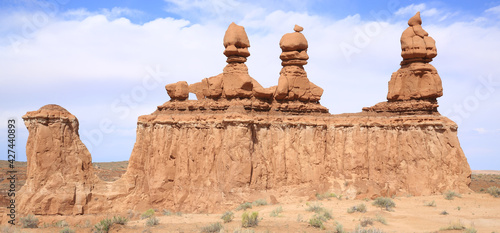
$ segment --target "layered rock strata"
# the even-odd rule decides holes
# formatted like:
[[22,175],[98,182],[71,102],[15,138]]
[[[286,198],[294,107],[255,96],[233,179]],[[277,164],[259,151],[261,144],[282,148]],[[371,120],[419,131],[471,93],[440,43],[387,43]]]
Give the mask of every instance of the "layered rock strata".
[[409,27],[402,33],[401,40],[401,45],[403,61],[401,63],[401,67],[398,71],[393,73],[389,82],[388,94],[387,96],[388,102],[383,102],[371,107],[362,109],[365,111],[386,112],[395,112],[413,114],[425,113],[426,114],[437,114],[437,98],[443,95],[442,83],[435,67],[428,63],[437,55],[435,42],[421,26],[422,22],[419,11],[417,14],[408,20]]
[[[165,87],[171,99],[149,115],[139,116],[135,143],[126,173],[116,182],[105,182],[97,179],[93,173],[89,153],[78,137],[78,120],[60,106],[48,105],[35,112],[28,112],[23,118],[30,133],[27,144],[28,180],[19,193],[21,213],[72,215],[90,213],[121,212],[131,209],[142,211],[151,208],[190,212],[213,212],[231,209],[243,202],[263,198],[274,201],[285,201],[329,191],[351,198],[373,198],[378,196],[439,194],[448,190],[469,192],[471,171],[457,137],[457,124],[437,112],[437,97],[442,95],[439,77],[428,69],[430,60],[435,56],[435,48],[419,26],[421,22],[418,14],[409,21],[410,28],[403,33],[404,46],[402,68],[391,77],[388,101],[354,114],[329,115],[327,109],[317,103],[323,91],[309,81],[303,68],[307,61],[307,41],[297,25],[294,33],[285,34],[281,41],[283,68],[276,88],[263,89],[249,76],[244,63],[249,55],[249,42],[243,27],[231,24],[224,38],[225,53],[228,64],[221,74],[190,85],[185,82],[170,84]],[[196,93],[198,100],[187,100],[188,91]],[[423,54],[420,38],[427,48]]]
[[79,123],[76,117],[63,108],[57,105],[46,105],[36,111],[29,112],[22,117],[29,132],[26,148],[27,162],[27,177],[26,184],[22,187],[16,200],[18,212],[49,215],[74,215],[87,213],[86,207],[92,196],[93,184],[98,180],[93,171],[90,153],[80,139],[78,133]]

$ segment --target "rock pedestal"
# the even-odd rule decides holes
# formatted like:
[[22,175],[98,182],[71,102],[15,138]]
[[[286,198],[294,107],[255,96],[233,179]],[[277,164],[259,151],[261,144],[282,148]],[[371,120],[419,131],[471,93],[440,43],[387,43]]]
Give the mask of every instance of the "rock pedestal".
[[57,105],[45,105],[37,111],[28,112],[23,118],[29,133],[26,149],[27,161],[27,178],[26,183],[19,192],[17,201],[18,212],[25,213],[52,215],[77,215],[86,213],[87,205],[90,200],[93,186],[97,179],[94,173],[91,161],[91,155],[85,146],[80,140],[78,132],[79,123],[76,117],[63,108]]
[[323,89],[310,82],[305,71],[303,66],[307,64],[309,57],[307,54],[308,43],[305,37],[301,32],[303,28],[295,24],[294,32],[285,34],[280,41],[280,47],[282,51],[280,58],[282,61],[282,68],[274,96],[276,100],[296,101],[296,100],[304,102],[318,102],[320,99],[323,92]]
[[410,114],[431,113],[429,114],[437,113],[437,98],[443,96],[443,90],[441,80],[437,72],[436,68],[429,64],[437,54],[435,42],[421,26],[422,23],[419,12],[408,21],[409,27],[402,33],[401,40],[401,45],[403,61],[401,63],[401,67],[398,71],[393,73],[389,82],[388,94],[387,96],[388,102],[382,102],[372,107],[362,109],[365,111],[388,112],[404,112]]

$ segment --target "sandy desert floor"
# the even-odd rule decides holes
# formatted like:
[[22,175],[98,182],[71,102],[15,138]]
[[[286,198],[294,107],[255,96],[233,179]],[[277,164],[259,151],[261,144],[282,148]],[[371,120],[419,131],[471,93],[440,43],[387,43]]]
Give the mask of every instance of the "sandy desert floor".
[[[18,227],[12,228],[3,225],[0,232],[61,232],[63,223],[67,223],[69,228],[77,232],[92,232],[95,224],[103,219],[121,216],[129,219],[125,225],[113,224],[109,232],[201,232],[202,228],[214,223],[220,222],[223,227],[222,232],[335,232],[337,225],[341,224],[346,232],[351,232],[364,221],[365,223],[374,222],[361,229],[376,229],[381,230],[377,232],[500,232],[500,198],[495,198],[484,192],[489,186],[500,186],[500,173],[496,171],[474,171],[471,186],[472,192],[450,200],[445,199],[444,195],[417,197],[394,197],[395,207],[392,212],[372,205],[373,200],[350,200],[333,198],[318,200],[314,198],[303,198],[272,205],[255,206],[245,211],[250,212],[258,212],[260,221],[257,227],[247,228],[241,228],[243,210],[231,210],[234,214],[234,220],[228,223],[223,223],[221,217],[223,213],[205,214],[172,213],[171,215],[164,215],[162,210],[156,210],[155,217],[159,220],[159,224],[155,226],[146,226],[147,219],[141,219],[141,213],[132,211],[120,213],[101,215],[69,216],[37,216],[39,221],[38,228],[32,229]],[[114,180],[121,176],[126,168],[126,162],[114,163],[97,163],[93,166],[98,167],[97,172],[101,179]],[[316,213],[306,210],[311,206],[319,206],[331,212],[332,218],[324,223],[324,230],[310,226],[309,221]],[[363,203],[368,210],[364,213],[348,213],[347,209]],[[283,211],[277,216],[272,218],[271,213],[281,207]],[[453,226],[461,230],[445,230]],[[1,213],[6,208],[0,208]]]

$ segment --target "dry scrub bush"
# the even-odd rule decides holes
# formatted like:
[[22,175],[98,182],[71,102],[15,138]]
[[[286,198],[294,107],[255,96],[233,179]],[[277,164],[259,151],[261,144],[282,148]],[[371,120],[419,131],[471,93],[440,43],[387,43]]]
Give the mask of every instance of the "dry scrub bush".
[[258,226],[259,221],[260,221],[258,217],[258,212],[254,212],[250,215],[246,212],[244,212],[242,216],[242,227],[244,227],[245,228]]
[[38,227],[38,223],[39,221],[35,216],[30,214],[30,215],[27,216],[23,218],[22,216],[20,219],[21,223],[23,228],[36,228]]
[[392,207],[393,208],[396,206],[394,202],[391,198],[387,197],[377,197],[373,203],[374,206],[377,206],[381,208],[385,208],[388,211],[392,211]]
[[214,223],[204,227],[202,227],[201,232],[204,233],[215,233],[220,232],[223,227],[221,223],[217,222],[218,223]]
[[500,188],[499,188],[495,186],[492,186],[488,188],[487,191],[488,193],[494,197],[500,197]]
[[232,221],[234,217],[234,216],[233,212],[229,211],[225,212],[222,216],[221,219],[223,219],[224,223],[227,223]]

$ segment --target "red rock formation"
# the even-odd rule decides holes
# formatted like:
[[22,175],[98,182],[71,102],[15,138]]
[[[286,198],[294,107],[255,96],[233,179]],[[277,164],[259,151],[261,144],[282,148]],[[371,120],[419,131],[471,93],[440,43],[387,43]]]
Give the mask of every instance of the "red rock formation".
[[280,57],[283,67],[281,71],[274,97],[278,100],[299,100],[305,102],[318,102],[323,94],[323,89],[310,82],[302,65],[306,65],[309,58],[307,54],[308,43],[305,37],[301,32],[303,28],[295,24],[294,33],[288,33],[283,36],[280,41],[280,47],[282,50]]
[[[248,75],[244,62],[248,56],[249,41],[242,27],[231,24],[224,39],[225,53],[228,57],[228,63],[223,73],[188,86],[189,91],[196,93],[200,100],[185,100],[187,83],[181,82],[165,86],[171,99],[149,115],[139,116],[135,143],[126,173],[116,182],[95,181],[90,163],[90,155],[78,138],[78,120],[59,106],[46,106],[35,112],[29,112],[24,118],[30,133],[27,149],[28,159],[28,182],[19,193],[22,205],[21,213],[52,214],[68,214],[122,212],[131,209],[143,210],[152,208],[191,212],[220,211],[232,208],[242,202],[264,197],[275,201],[293,196],[309,196],[329,190],[351,198],[371,198],[379,196],[440,194],[448,189],[468,193],[471,171],[457,137],[457,124],[435,112],[437,94],[427,95],[424,88],[415,89],[421,95],[415,98],[391,100],[366,109],[363,113],[331,115],[318,102],[323,90],[309,82],[303,67],[307,62],[307,41],[301,33],[302,27],[296,26],[294,33],[285,34],[281,42],[283,67],[276,90],[272,93],[255,91],[260,85]],[[424,69],[432,57],[432,52],[423,54],[418,45],[408,45],[399,74],[415,72],[415,76],[405,76],[402,90],[414,90],[409,77],[422,79],[418,69]],[[419,21],[417,16],[409,21],[413,28]],[[421,30],[417,27],[414,34],[420,38]]]
[[189,96],[189,94],[188,85],[186,81],[179,81],[179,82],[171,84],[166,85],[165,88],[168,94],[172,100],[186,100]]
[[28,162],[26,183],[19,192],[17,200],[19,213],[28,213],[50,215],[74,215],[87,213],[87,205],[90,200],[93,184],[97,179],[93,171],[90,154],[85,146],[80,140],[78,132],[79,123],[76,117],[63,108],[57,105],[45,105],[37,111],[28,112],[23,118],[29,133],[26,149],[26,153]]
[[380,103],[372,107],[363,109],[366,111],[389,112],[426,113],[437,113],[437,109],[438,105],[436,99],[443,95],[442,83],[436,69],[430,63],[437,53],[435,42],[421,26],[422,21],[419,12],[408,21],[409,27],[402,33],[401,40],[401,45],[403,61],[401,63],[401,67],[398,71],[393,73],[389,82],[389,85],[387,98],[389,102]]

